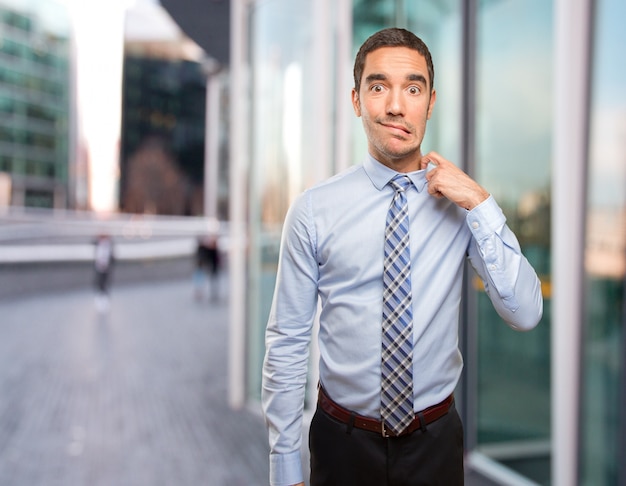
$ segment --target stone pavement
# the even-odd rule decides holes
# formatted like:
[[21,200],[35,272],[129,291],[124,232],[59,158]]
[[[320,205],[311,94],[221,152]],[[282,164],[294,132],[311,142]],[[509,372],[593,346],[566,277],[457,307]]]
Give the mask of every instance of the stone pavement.
[[128,486],[265,485],[268,478],[266,433],[260,414],[250,410],[233,411],[228,407],[226,361],[228,312],[226,299],[215,303],[193,301],[191,279],[178,279],[174,281],[113,287],[111,307],[107,315],[98,315],[90,288],[0,300],[0,486]]
[[[109,313],[98,314],[91,288],[68,283],[67,279],[56,282],[57,291],[32,291],[0,298],[0,486],[259,486],[268,485],[268,449],[265,428],[258,409],[230,410],[227,401],[228,300],[195,302],[190,278],[174,271],[171,278],[139,282],[114,283]],[[495,484],[468,471],[465,486]],[[58,273],[44,270],[39,278],[51,279]],[[30,274],[28,287],[39,288],[31,281],[38,275]],[[10,274],[3,273],[5,285],[12,280]]]

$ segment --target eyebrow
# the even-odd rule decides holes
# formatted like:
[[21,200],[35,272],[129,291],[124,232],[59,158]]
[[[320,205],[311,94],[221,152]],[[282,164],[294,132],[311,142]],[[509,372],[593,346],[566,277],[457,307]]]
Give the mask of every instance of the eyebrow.
[[387,76],[383,74],[374,73],[369,75],[368,75],[365,80],[366,84],[369,84],[374,81],[383,81],[387,79]]
[[426,79],[423,75],[419,74],[411,74],[407,76],[407,80],[411,81],[420,82],[424,84],[426,86],[428,86],[428,83]]
[[[383,81],[387,80],[387,75],[380,73],[372,73],[366,77],[365,82],[367,85],[375,81]],[[419,82],[425,84],[423,85],[428,86],[428,82],[424,76],[420,74],[410,74],[405,78],[409,81]]]

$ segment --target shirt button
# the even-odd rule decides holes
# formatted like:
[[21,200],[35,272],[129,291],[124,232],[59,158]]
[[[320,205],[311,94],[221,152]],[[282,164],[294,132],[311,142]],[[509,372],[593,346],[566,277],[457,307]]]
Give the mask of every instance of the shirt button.
[[491,264],[489,268],[491,271],[495,271],[497,268],[498,267],[494,264]]
[[479,224],[478,222],[474,221],[472,224],[472,228],[474,229],[478,229],[480,225]]

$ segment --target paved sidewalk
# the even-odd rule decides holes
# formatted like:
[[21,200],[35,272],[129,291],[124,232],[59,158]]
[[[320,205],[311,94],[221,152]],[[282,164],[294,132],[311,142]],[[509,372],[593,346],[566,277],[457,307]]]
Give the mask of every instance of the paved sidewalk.
[[171,282],[114,286],[111,307],[107,315],[97,314],[91,289],[0,300],[0,484],[15,486],[178,486],[265,485],[268,478],[266,433],[260,414],[251,410],[233,411],[227,405],[227,373],[226,366],[228,313],[226,299],[217,303],[194,302],[191,279],[179,279]]
[[[195,302],[191,278],[180,278],[175,271],[172,280],[114,285],[110,310],[106,315],[97,313],[91,288],[78,289],[62,280],[56,282],[57,291],[38,295],[31,292],[0,299],[0,486],[263,486],[268,484],[268,449],[265,429],[259,410],[231,410],[227,402],[228,300]],[[466,486],[496,484],[467,471]],[[42,271],[41,278],[54,278],[56,271]]]

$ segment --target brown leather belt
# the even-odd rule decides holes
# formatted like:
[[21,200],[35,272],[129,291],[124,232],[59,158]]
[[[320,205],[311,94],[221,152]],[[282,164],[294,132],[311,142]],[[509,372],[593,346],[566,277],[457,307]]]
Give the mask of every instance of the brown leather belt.
[[384,422],[356,414],[342,407],[329,398],[324,389],[320,385],[318,397],[318,404],[322,410],[332,417],[343,423],[362,429],[374,432],[379,433],[384,437],[393,437],[406,435],[411,433],[420,428],[424,427],[447,414],[454,399],[453,393],[440,403],[425,409],[421,412],[417,412],[414,419],[408,427],[400,434],[396,434],[385,427]]

